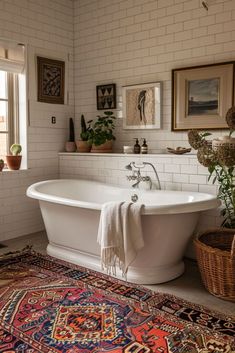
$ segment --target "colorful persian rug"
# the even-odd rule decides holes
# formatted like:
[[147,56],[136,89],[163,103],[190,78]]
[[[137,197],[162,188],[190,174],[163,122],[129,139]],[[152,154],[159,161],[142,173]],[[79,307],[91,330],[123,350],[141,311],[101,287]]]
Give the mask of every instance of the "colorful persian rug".
[[101,352],[126,353],[230,353],[235,352],[235,318],[230,318],[201,307],[166,294],[153,292],[144,288],[77,266],[46,256],[35,253],[29,250],[0,257],[0,352],[9,353],[36,353],[40,352],[51,353],[97,353]]

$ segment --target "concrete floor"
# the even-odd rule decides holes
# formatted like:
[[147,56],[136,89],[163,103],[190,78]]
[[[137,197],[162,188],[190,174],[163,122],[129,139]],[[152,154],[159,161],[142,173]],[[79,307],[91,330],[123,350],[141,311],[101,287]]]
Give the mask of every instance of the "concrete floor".
[[[185,259],[186,268],[185,272],[181,277],[166,283],[155,285],[145,286],[153,290],[172,294],[189,301],[195,303],[205,306],[211,309],[231,316],[235,315],[235,303],[233,303],[219,299],[208,293],[203,286],[196,262]],[[27,245],[33,245],[33,249],[38,252],[46,253],[46,247],[48,243],[45,231],[37,233],[31,234],[25,236],[0,243],[8,246],[4,248],[0,248],[0,254],[21,249]]]

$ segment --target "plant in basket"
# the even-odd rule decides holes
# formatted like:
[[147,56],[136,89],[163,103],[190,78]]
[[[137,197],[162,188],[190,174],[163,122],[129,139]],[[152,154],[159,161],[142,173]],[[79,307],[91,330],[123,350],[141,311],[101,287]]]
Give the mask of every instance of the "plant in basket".
[[199,163],[208,168],[209,174],[209,179],[214,183],[218,182],[218,193],[217,197],[222,201],[221,209],[221,213],[223,220],[220,228],[214,229],[210,229],[198,235],[195,241],[196,255],[203,282],[208,291],[212,294],[223,299],[235,302],[235,207],[235,138],[231,137],[235,129],[235,107],[231,107],[226,114],[226,120],[230,131],[228,136],[223,137],[209,141],[205,138],[211,133],[192,130],[188,132],[189,145],[197,150],[197,156]]

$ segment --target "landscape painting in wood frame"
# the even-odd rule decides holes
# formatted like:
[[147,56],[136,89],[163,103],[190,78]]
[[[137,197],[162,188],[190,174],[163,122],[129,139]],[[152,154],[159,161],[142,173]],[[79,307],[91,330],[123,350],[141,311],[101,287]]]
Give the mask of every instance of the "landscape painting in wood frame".
[[184,68],[176,69],[172,70],[172,131],[179,131],[193,129],[224,129],[228,128],[225,119],[226,112],[234,103],[234,62],[222,63]]
[[37,56],[37,66],[38,88],[38,101],[41,102],[59,104],[64,104],[65,70],[65,61],[56,60]]

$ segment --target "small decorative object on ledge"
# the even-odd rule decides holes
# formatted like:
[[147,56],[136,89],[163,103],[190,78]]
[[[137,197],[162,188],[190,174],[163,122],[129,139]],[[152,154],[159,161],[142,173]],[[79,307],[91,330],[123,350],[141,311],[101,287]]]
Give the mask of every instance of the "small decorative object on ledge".
[[178,154],[183,154],[191,152],[191,148],[179,147],[178,147],[175,149],[168,147],[167,146],[167,150],[169,153]]
[[204,166],[208,168],[209,174],[209,180],[213,177],[212,181],[213,185],[217,181],[219,185],[218,198],[222,201],[221,216],[223,217],[222,228],[216,229],[210,229],[199,235],[195,243],[198,263],[204,284],[210,293],[223,299],[235,302],[235,282],[234,274],[235,252],[235,185],[234,181],[235,151],[235,139],[231,137],[235,129],[235,107],[231,107],[226,114],[226,121],[230,129],[229,136],[225,136],[219,139],[215,139],[207,142],[206,137],[212,134],[205,132],[199,132],[191,129],[188,133],[188,139],[190,144],[194,149],[198,150],[197,155],[198,161]]
[[114,109],[116,109],[116,85],[114,84],[108,84],[106,85],[100,85],[96,86],[97,104],[97,110]]
[[0,159],[0,172],[3,170],[4,166],[4,160],[2,159]]
[[124,154],[131,154],[135,151],[133,151],[133,146],[125,145],[124,144],[123,149]]
[[65,147],[66,152],[75,152],[76,150],[75,138],[74,129],[74,125],[73,118],[70,118],[69,121],[69,141],[66,142]]
[[8,168],[12,170],[16,170],[20,169],[22,157],[20,154],[22,150],[22,148],[20,144],[13,144],[10,148],[11,155],[7,155],[6,158]]

